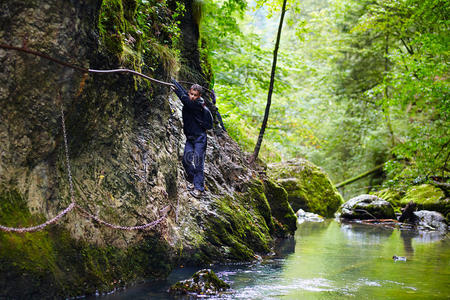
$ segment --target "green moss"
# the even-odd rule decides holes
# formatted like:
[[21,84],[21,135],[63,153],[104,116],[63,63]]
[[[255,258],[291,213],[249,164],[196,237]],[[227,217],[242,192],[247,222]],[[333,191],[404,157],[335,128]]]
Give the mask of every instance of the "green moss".
[[236,194],[234,198],[230,197],[226,197],[219,199],[215,199],[212,206],[217,213],[209,215],[204,224],[207,224],[205,244],[201,248],[202,254],[196,256],[204,262],[209,262],[221,260],[242,261],[254,260],[255,253],[268,253],[273,243],[273,239],[271,235],[274,231],[275,227],[271,209],[264,193],[264,186],[261,181],[256,180],[248,185],[247,192],[240,194]]
[[189,279],[178,282],[171,286],[169,290],[170,294],[180,295],[192,293],[200,295],[205,294],[213,295],[230,288],[230,285],[218,278],[216,274],[212,270],[208,269],[204,269],[197,272]]
[[426,210],[437,211],[443,214],[448,221],[448,217],[450,210],[450,203],[449,198],[445,198],[445,193],[440,189],[432,185],[428,184],[422,184],[424,185],[410,187],[405,194],[405,196],[401,199],[400,203],[403,207],[410,202],[416,203],[419,210]]
[[99,30],[103,46],[107,52],[118,56],[122,54],[123,48],[123,34],[126,30],[126,26],[127,22],[124,17],[124,12],[123,5],[121,0],[107,0],[103,1],[99,15],[100,16],[99,23]]
[[244,197],[244,201],[245,201],[250,205],[263,217],[267,227],[272,234],[274,228],[274,224],[272,218],[272,211],[265,193],[263,184],[259,181],[253,181],[248,188],[248,195]]
[[403,192],[392,189],[386,188],[388,189],[384,189],[373,194],[376,196],[390,203],[395,207],[397,207],[400,205],[400,201],[404,194]]
[[326,217],[332,217],[339,207],[343,202],[342,196],[338,192],[330,180],[326,173],[316,166],[304,159],[290,161],[285,163],[271,164],[269,170],[269,176],[284,188],[285,188],[288,194],[288,200],[295,212],[300,208]]
[[286,233],[293,234],[297,227],[297,218],[291,206],[288,201],[288,195],[285,189],[271,180],[268,179],[264,181],[266,195],[273,215],[279,222],[283,224],[284,232],[280,234],[284,235]]
[[400,202],[401,204],[405,205],[411,201],[417,204],[426,206],[430,205],[439,204],[441,200],[443,200],[445,196],[444,192],[440,189],[428,184],[422,184],[424,185],[410,187],[407,191],[405,195]]
[[[13,261],[15,266],[27,272],[35,273],[47,269],[53,270],[55,266],[55,255],[52,242],[48,237],[48,233],[44,231],[33,233],[22,233],[24,234],[0,232],[0,257],[8,261]],[[11,227],[27,227],[43,222],[43,217],[30,214],[25,201],[19,192],[15,190],[9,190],[4,187],[0,187],[0,224]]]
[[212,207],[215,213],[208,216],[205,221],[206,227],[206,237],[199,246],[202,251],[194,255],[198,262],[208,263],[218,261],[244,261],[253,260],[256,253],[268,253],[273,245],[275,237],[283,237],[294,232],[296,228],[296,217],[287,200],[287,195],[285,190],[270,180],[264,183],[259,180],[254,180],[245,187],[246,192],[241,194],[237,193],[232,197],[226,197],[219,199],[213,199]]
[[224,253],[229,260],[245,261],[253,259],[255,252],[268,252],[270,249],[270,236],[269,231],[262,217],[253,214],[239,203],[239,201],[235,201],[230,197],[226,197],[215,203],[218,214],[208,219],[208,237],[214,245],[221,245],[228,246],[229,253]]
[[[179,34],[178,22],[174,21],[172,17],[175,13],[170,10],[165,2],[155,0],[151,1],[123,0],[106,0],[102,2],[99,14],[98,26],[100,35],[101,45],[100,50],[109,56],[116,58],[120,64],[137,71],[151,74],[156,72],[171,76],[178,68],[178,49],[171,47],[172,43],[172,36],[175,40]],[[143,80],[139,77],[135,77],[136,82]]]
[[[149,235],[134,246],[124,249],[111,246],[101,247],[82,241],[74,240],[66,230],[54,224],[41,231],[30,233],[14,233],[0,232],[0,287],[2,294],[12,298],[38,298],[43,295],[50,298],[71,297],[95,293],[96,291],[105,292],[143,278],[157,278],[167,276],[171,269],[171,262],[167,255],[169,249],[165,242],[161,241],[158,236]],[[43,217],[30,214],[23,197],[19,192],[1,187],[0,192],[0,223],[9,226],[30,226],[43,222]]]
[[404,194],[404,192],[396,190],[391,188],[387,188],[377,192],[373,193],[376,196],[390,203],[394,210],[394,212],[400,214],[401,212],[401,200]]

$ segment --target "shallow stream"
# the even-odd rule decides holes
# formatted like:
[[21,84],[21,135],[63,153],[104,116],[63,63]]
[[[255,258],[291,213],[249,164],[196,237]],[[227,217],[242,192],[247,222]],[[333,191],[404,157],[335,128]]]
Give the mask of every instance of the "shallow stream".
[[[278,251],[278,255],[260,262],[246,265],[219,265],[211,267],[220,277],[231,285],[231,292],[211,299],[356,299],[450,299],[450,238],[448,234],[444,236],[433,232],[423,233],[359,224],[342,224],[330,220],[320,223],[306,222],[298,226],[294,240],[284,242]],[[166,281],[143,284],[115,294],[98,298],[102,300],[133,299],[174,299],[167,294],[168,287],[177,281],[189,278],[198,269],[181,268],[174,271]],[[393,255],[406,257],[406,261],[393,261]]]

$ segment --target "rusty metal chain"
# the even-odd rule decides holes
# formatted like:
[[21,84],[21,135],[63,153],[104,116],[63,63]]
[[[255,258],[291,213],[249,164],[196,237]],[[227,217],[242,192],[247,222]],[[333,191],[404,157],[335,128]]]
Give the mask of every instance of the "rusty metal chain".
[[[154,227],[163,221],[167,216],[167,213],[163,214],[163,216],[156,220],[146,224],[137,226],[125,226],[115,225],[102,220],[96,216],[91,214],[77,204],[76,203],[76,207],[80,213],[82,215],[87,218],[93,219],[95,221],[101,224],[114,229],[123,230],[140,230],[152,228]],[[166,206],[163,210],[163,211],[167,211],[167,207]]]
[[60,219],[74,208],[76,204],[73,201],[69,206],[55,217],[39,225],[34,226],[30,227],[18,227],[20,228],[10,227],[0,225],[0,230],[8,232],[16,232],[21,233],[28,232],[32,232],[41,230],[47,226],[57,222]]

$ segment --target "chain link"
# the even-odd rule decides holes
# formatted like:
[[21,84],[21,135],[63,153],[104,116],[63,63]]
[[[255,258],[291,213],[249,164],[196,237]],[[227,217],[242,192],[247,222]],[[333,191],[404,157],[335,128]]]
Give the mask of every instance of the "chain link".
[[50,220],[49,220],[42,224],[30,227],[22,227],[20,228],[8,227],[1,225],[0,226],[0,230],[8,232],[18,232],[20,233],[37,231],[41,230],[47,226],[57,222],[60,219],[69,212],[75,207],[75,203],[73,201],[69,206],[55,217]]
[[[99,223],[111,228],[121,230],[130,230],[128,231],[136,230],[149,229],[154,227],[157,225],[167,217],[167,213],[166,212],[163,216],[156,220],[146,224],[137,226],[125,226],[115,225],[102,220],[96,216],[91,214],[84,209],[78,205],[75,207],[79,210],[80,214],[87,218],[93,219],[94,220]],[[167,211],[167,207],[162,210]]]

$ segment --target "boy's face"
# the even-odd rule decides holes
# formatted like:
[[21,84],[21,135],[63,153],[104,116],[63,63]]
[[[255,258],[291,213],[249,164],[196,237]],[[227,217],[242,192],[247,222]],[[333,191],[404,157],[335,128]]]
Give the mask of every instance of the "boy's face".
[[191,101],[193,101],[197,100],[200,96],[199,91],[191,89],[190,89],[188,94]]

